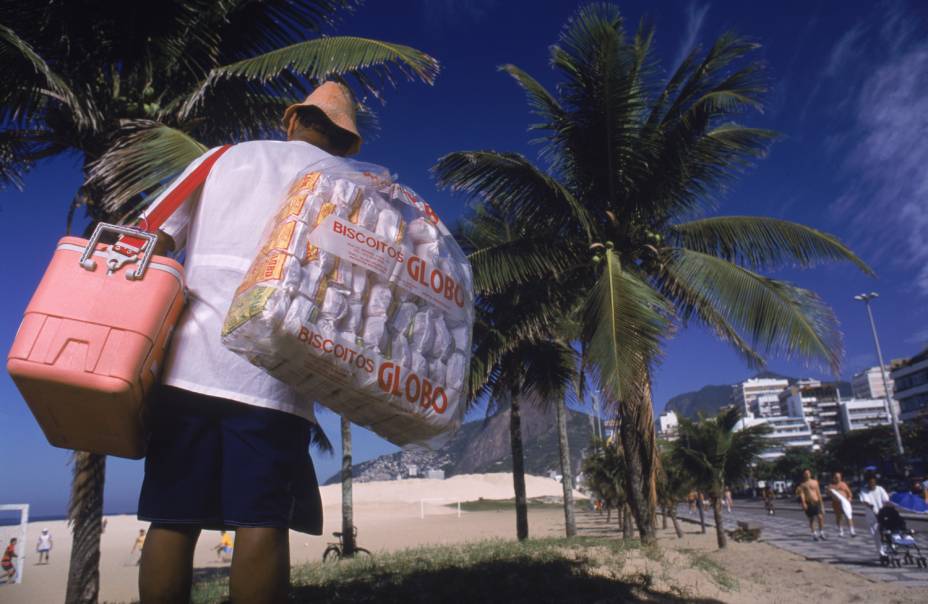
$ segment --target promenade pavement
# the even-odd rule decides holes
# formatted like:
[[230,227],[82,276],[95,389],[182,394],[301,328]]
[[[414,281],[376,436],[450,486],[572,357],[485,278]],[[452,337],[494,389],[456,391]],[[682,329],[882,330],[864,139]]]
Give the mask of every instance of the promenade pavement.
[[[912,587],[928,587],[928,570],[911,565],[895,568],[880,566],[874,542],[862,517],[854,516],[858,535],[852,539],[846,532],[844,537],[839,537],[829,505],[825,532],[827,541],[812,541],[806,518],[780,512],[775,515],[768,515],[759,504],[736,501],[732,513],[723,510],[723,521],[726,529],[735,529],[738,521],[748,522],[762,527],[761,539],[767,543],[802,556],[810,560],[831,564],[874,581],[889,581]],[[679,506],[678,516],[681,521],[699,523],[698,512],[690,513],[686,504]],[[916,534],[924,554],[928,556],[928,533]],[[715,531],[711,510],[706,509],[705,520],[709,531]],[[783,500],[777,504],[778,510],[792,505]]]

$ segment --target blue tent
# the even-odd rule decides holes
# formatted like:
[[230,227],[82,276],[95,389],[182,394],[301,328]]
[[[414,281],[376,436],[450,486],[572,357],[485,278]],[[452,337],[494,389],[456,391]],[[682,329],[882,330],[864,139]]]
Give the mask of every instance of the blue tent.
[[890,495],[890,499],[896,506],[907,511],[921,513],[928,513],[928,506],[922,497],[909,492],[897,492]]

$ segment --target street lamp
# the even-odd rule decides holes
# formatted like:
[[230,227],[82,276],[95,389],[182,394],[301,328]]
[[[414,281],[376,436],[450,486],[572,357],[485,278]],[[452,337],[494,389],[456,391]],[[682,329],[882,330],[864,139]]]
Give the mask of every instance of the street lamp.
[[898,453],[900,457],[904,455],[904,451],[898,421],[890,395],[884,362],[872,312],[870,305],[870,301],[878,297],[878,293],[874,292],[860,294],[853,297],[855,301],[861,301],[865,303],[878,357],[884,389],[885,399],[887,410],[892,422]]

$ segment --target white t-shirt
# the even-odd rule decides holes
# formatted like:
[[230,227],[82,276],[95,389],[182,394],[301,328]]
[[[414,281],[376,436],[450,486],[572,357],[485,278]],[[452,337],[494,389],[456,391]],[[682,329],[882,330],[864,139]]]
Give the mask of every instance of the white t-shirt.
[[874,514],[878,514],[879,511],[885,504],[890,502],[890,499],[886,491],[880,486],[876,486],[872,491],[867,487],[863,488],[860,493],[859,498],[861,502],[867,505]]
[[[221,342],[221,328],[234,293],[243,279],[258,249],[265,225],[285,201],[288,186],[297,175],[321,160],[333,161],[331,155],[306,142],[255,141],[235,145],[216,161],[200,193],[192,195],[162,226],[161,230],[172,236],[178,249],[185,247],[185,270],[188,304],[176,327],[166,359],[162,381],[168,385],[206,395],[286,412],[314,421],[312,402],[223,346]],[[206,154],[190,165],[171,187],[175,186],[204,159]],[[157,206],[169,188],[145,213]]]
[[50,550],[52,546],[51,537],[50,533],[43,533],[38,536],[37,549],[39,551],[46,551]]

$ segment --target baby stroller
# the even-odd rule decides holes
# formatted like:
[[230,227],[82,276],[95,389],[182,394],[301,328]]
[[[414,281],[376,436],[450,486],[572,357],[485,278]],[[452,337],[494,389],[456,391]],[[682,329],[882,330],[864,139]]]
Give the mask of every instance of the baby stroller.
[[928,568],[928,561],[921,552],[915,537],[915,531],[907,528],[905,521],[895,507],[887,505],[882,508],[877,516],[881,538],[883,546],[880,558],[880,565],[901,567],[903,563],[916,565],[920,568]]

